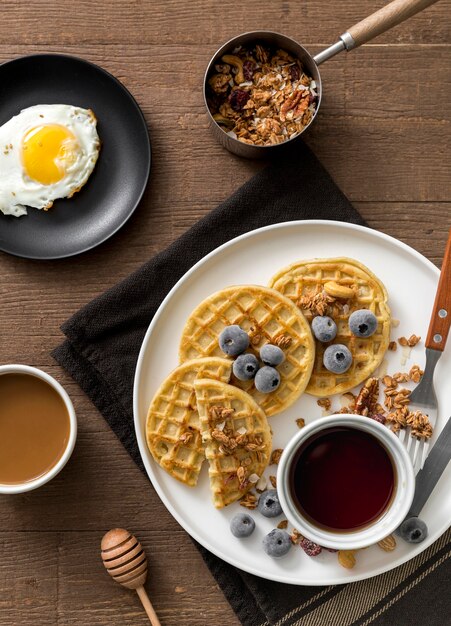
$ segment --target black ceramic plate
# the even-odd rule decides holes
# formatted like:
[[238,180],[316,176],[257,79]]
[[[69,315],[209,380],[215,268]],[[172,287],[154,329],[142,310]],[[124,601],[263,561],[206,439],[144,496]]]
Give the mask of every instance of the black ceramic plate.
[[109,238],[126,222],[137,206],[146,186],[150,170],[151,153],[149,137],[145,120],[137,103],[123,85],[111,75],[97,66],[81,59],[62,55],[45,54],[19,58],[0,65],[0,126],[25,108],[37,104],[66,104],[93,109],[98,121],[98,132],[102,147],[96,166],[85,186],[70,199],[58,199],[48,212],[28,208],[28,215],[18,218],[0,213],[0,250],[23,257],[39,259],[53,259],[71,256],[89,250]]

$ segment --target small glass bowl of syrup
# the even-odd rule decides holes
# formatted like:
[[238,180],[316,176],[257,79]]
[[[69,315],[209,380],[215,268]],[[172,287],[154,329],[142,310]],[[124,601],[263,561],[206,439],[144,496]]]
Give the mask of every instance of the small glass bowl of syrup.
[[277,479],[279,498],[284,512],[290,522],[302,535],[324,547],[335,549],[357,549],[369,546],[388,536],[401,524],[409,510],[414,496],[415,480],[412,464],[404,447],[399,440],[388,428],[369,418],[348,414],[341,414],[317,420],[300,431],[286,446],[279,463]]

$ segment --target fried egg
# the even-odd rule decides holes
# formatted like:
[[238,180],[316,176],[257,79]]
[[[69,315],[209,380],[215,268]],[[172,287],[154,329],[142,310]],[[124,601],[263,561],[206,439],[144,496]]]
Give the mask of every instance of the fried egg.
[[71,105],[55,104],[53,105],[37,105],[25,109],[0,127],[0,209],[4,214],[18,217],[27,213],[26,206],[38,209],[49,209],[57,198],[69,198],[83,187],[93,170],[99,154],[100,142],[96,127],[97,121],[92,111]]

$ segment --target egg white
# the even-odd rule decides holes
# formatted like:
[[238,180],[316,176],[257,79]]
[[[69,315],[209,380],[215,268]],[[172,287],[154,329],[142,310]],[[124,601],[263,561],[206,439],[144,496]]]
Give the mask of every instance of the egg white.
[[[49,209],[55,199],[70,197],[86,183],[95,166],[99,154],[100,142],[96,127],[96,119],[92,111],[78,107],[62,104],[36,105],[23,110],[0,127],[0,211],[7,215],[12,215],[18,217],[27,213],[27,206],[39,209]],[[74,162],[67,166],[64,176],[58,181],[47,185],[31,179],[26,173],[21,156],[23,139],[29,131],[45,124],[55,124],[66,127],[76,138],[78,145]]]

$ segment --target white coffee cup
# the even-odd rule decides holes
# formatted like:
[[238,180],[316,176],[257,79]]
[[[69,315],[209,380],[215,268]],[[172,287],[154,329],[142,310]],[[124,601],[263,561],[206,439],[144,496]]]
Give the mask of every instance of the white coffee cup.
[[65,389],[51,376],[45,372],[32,366],[17,364],[0,365],[0,376],[6,374],[22,374],[31,375],[41,379],[51,386],[63,400],[69,416],[70,430],[66,447],[62,455],[54,466],[49,469],[46,473],[33,480],[16,484],[2,484],[0,481],[0,494],[17,494],[33,490],[43,485],[48,482],[58,474],[68,461],[73,451],[77,435],[77,421],[75,411],[72,403]]
[[[415,487],[415,477],[411,461],[405,448],[396,435],[385,426],[369,418],[351,414],[338,414],[316,420],[301,430],[288,442],[279,462],[277,476],[277,490],[281,506],[290,523],[305,537],[326,548],[347,550],[363,548],[374,544],[388,536],[401,524],[409,510],[413,499]],[[387,508],[379,518],[363,528],[341,532],[325,529],[315,525],[300,512],[294,501],[290,487],[290,472],[292,464],[300,447],[313,436],[320,432],[335,427],[345,427],[358,429],[372,435],[384,446],[390,457],[396,474],[396,478],[393,496]]]

